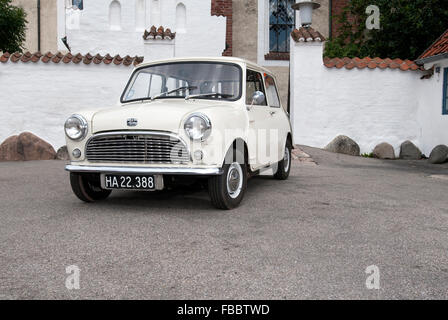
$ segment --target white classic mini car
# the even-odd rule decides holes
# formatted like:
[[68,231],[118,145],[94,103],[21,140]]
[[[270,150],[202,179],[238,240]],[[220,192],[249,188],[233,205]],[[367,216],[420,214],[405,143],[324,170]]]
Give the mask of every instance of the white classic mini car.
[[119,106],[98,110],[85,111],[72,115],[65,123],[67,146],[70,156],[70,164],[65,167],[70,173],[70,181],[74,193],[81,201],[92,202],[107,198],[114,189],[151,191],[163,189],[180,181],[200,181],[207,186],[213,204],[219,209],[232,209],[239,205],[245,193],[248,178],[271,168],[275,178],[282,180],[288,179],[291,166],[291,151],[293,144],[290,121],[280,102],[275,78],[270,71],[242,59],[221,57],[217,58],[180,58],[140,64],[133,72],[120,100]]

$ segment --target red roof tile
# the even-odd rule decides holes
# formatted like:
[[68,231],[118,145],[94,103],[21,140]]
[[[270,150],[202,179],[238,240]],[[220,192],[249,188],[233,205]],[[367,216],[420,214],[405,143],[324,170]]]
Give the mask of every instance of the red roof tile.
[[446,53],[448,53],[448,28],[430,47],[426,50],[422,54],[418,59],[418,60],[427,58],[435,56]]
[[418,66],[414,61],[397,59],[392,60],[388,58],[384,59],[378,58],[379,57],[373,58],[367,57],[362,59],[357,57],[353,58],[333,58],[333,59],[326,57],[324,60],[324,65],[328,68],[333,68],[335,67],[339,69],[344,67],[349,70],[356,68],[361,69],[367,68],[372,69],[378,68],[383,69],[389,68],[392,69],[399,69],[403,71],[412,70],[412,71],[419,70],[423,70],[423,68]]
[[143,37],[144,40],[156,39],[163,40],[171,40],[175,39],[176,33],[172,33],[170,29],[168,28],[164,29],[163,25],[158,28],[154,26],[152,26],[149,31],[145,30]]
[[66,64],[73,63],[78,65],[81,61],[85,64],[101,64],[103,63],[107,65],[113,62],[115,65],[119,65],[123,64],[124,66],[137,65],[143,62],[144,58],[136,56],[135,57],[127,56],[123,58],[118,55],[111,57],[108,53],[104,56],[98,54],[93,56],[89,53],[85,55],[79,54],[74,55],[70,53],[64,54],[60,52],[53,54],[49,51],[43,55],[39,52],[32,54],[29,52],[22,54],[17,52],[12,54],[6,53],[0,56],[0,63],[6,63],[9,61],[16,63],[19,61],[26,63],[30,62],[36,63],[40,61],[44,63],[49,63],[50,61],[56,64],[62,62]]
[[298,29],[294,29],[291,34],[292,37],[294,41],[299,42],[308,42],[317,41],[321,42],[325,41],[325,39],[323,35],[319,32],[315,30],[311,27],[305,28],[306,27],[301,27]]

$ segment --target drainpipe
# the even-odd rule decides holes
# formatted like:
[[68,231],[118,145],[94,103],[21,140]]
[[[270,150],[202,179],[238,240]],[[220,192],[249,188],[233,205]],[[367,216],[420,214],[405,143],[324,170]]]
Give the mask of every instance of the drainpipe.
[[333,20],[332,11],[332,0],[329,0],[329,39],[332,39],[332,18]]
[[41,4],[40,0],[37,0],[37,19],[38,37],[38,50],[40,53],[41,49]]

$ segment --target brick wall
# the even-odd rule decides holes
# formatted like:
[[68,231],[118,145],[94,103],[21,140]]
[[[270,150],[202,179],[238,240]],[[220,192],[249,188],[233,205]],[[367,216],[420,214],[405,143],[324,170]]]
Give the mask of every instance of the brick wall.
[[333,0],[332,3],[332,9],[331,7],[332,13],[332,31],[330,36],[332,37],[337,36],[338,32],[339,29],[341,25],[338,22],[338,15],[342,12],[343,8],[347,6],[350,1],[351,0]]
[[223,53],[223,56],[232,56],[233,54],[232,50],[233,40],[233,30],[232,32],[233,17],[232,0],[211,0],[211,16],[224,16],[227,18],[226,33],[226,48]]

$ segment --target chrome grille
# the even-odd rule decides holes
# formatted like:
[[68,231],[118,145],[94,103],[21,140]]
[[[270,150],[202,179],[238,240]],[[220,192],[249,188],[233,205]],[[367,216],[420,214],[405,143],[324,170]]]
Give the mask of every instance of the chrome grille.
[[166,134],[142,134],[144,133],[132,134],[125,133],[121,134],[101,134],[94,136],[87,142],[86,153],[87,160],[94,162],[128,162],[154,164],[172,164],[189,163],[189,158],[188,149],[182,141],[174,136]]

